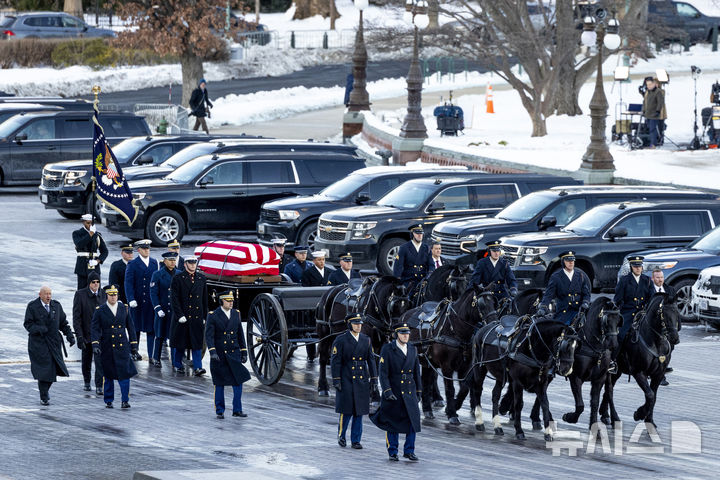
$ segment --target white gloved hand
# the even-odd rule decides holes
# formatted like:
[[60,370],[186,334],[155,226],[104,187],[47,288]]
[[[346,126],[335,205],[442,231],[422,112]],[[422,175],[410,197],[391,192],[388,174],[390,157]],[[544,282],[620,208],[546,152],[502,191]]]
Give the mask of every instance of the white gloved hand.
[[138,306],[137,301],[133,300],[129,302],[129,306],[132,308],[136,308]]
[[89,231],[95,233],[96,231],[96,227],[93,223],[90,227]]
[[180,323],[183,324],[187,322],[187,320],[185,316],[183,316],[178,319],[179,324]]
[[158,316],[158,317],[162,318],[165,317],[165,312],[163,310],[159,310],[157,314]]
[[91,267],[96,267],[94,266],[98,265],[98,261],[93,259],[90,259],[88,262],[88,266]]

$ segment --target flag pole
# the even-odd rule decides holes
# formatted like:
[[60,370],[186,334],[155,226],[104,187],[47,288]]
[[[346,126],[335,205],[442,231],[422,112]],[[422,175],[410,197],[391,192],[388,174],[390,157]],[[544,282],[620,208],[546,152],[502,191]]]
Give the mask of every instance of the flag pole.
[[[95,225],[97,195],[96,197],[96,180],[95,175],[92,175],[91,192],[92,197],[91,206],[92,224]],[[101,87],[98,85],[94,85],[92,88],[92,92],[94,95],[94,115],[97,116],[98,114],[98,102],[99,104],[98,96],[101,92]],[[94,165],[94,160],[91,154],[91,171],[93,171]]]

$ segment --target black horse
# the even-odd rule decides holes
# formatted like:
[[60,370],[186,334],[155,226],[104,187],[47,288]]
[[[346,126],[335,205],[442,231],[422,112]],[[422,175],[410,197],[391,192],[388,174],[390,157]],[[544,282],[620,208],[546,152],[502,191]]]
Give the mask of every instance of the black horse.
[[390,276],[383,276],[373,283],[367,294],[360,295],[357,305],[357,312],[363,315],[365,320],[362,331],[371,338],[374,353],[379,354],[381,347],[391,339],[393,332],[393,326],[399,319],[411,306],[406,287],[397,278]]
[[481,404],[482,387],[488,372],[495,378],[495,385],[492,392],[492,418],[495,434],[502,435],[503,431],[500,425],[499,406],[502,388],[506,381],[510,382],[509,392],[511,396],[516,439],[523,440],[525,436],[521,426],[521,416],[523,404],[523,391],[536,393],[538,405],[542,408],[545,432],[545,440],[552,440],[552,430],[550,424],[553,420],[549,407],[547,387],[555,372],[565,375],[571,373],[577,341],[563,341],[566,332],[572,328],[551,318],[537,318],[526,315],[522,317],[508,316],[487,325],[478,331],[473,340],[473,364],[474,368],[471,391],[475,408],[475,422],[477,430],[484,431]]
[[423,410],[427,418],[433,418],[431,403],[432,399],[430,387],[436,380],[436,368],[440,369],[443,377],[447,402],[445,411],[450,423],[456,425],[460,424],[457,414],[457,410],[469,391],[463,382],[456,398],[453,375],[456,371],[460,379],[467,377],[472,361],[472,339],[475,331],[487,322],[497,319],[495,299],[493,293],[484,291],[479,285],[466,290],[456,301],[444,300],[439,303],[429,303],[411,310],[404,314],[401,320],[413,327],[410,339],[418,348],[422,356],[423,400]]
[[590,429],[597,423],[598,411],[601,391],[606,382],[612,354],[618,350],[618,330],[623,320],[618,308],[608,297],[598,297],[590,306],[584,321],[580,321],[576,328],[576,334],[567,335],[563,338],[563,342],[578,341],[580,347],[575,349],[575,358],[572,370],[568,376],[575,402],[575,410],[564,414],[562,418],[569,423],[576,423],[580,415],[584,410],[584,405],[582,395],[582,383],[591,381],[591,391]]
[[[676,304],[665,294],[657,294],[652,297],[645,310],[636,315],[633,324],[621,344],[617,360],[618,372],[611,377],[606,384],[605,393],[600,407],[601,419],[606,425],[612,426],[620,419],[615,409],[612,394],[615,383],[622,374],[631,374],[645,395],[645,403],[635,411],[633,417],[635,421],[643,421],[654,426],[653,415],[659,385],[665,375],[665,371],[670,358],[673,347],[679,343],[679,312]],[[608,417],[608,406],[611,411]]]
[[329,387],[326,374],[326,368],[329,363],[332,345],[336,337],[348,329],[344,318],[350,313],[357,312],[357,305],[364,294],[367,295],[378,277],[370,276],[361,281],[357,279],[351,280],[349,284],[344,284],[336,286],[324,293],[317,306],[315,315],[316,321],[316,332],[319,339],[318,346],[319,365],[318,394],[322,396],[329,396]]
[[469,266],[464,266],[442,265],[421,281],[411,296],[413,306],[417,307],[428,301],[441,301],[445,299],[456,300],[461,293],[465,291],[469,280],[467,275]]

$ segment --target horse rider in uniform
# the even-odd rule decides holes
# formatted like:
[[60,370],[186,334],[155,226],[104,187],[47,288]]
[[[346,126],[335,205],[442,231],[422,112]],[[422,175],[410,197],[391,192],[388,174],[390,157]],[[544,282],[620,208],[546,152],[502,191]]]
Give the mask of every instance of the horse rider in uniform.
[[329,281],[331,285],[336,285],[347,284],[352,279],[360,279],[361,277],[358,271],[352,268],[353,260],[351,253],[349,252],[339,257],[340,267],[331,273],[329,277]]
[[279,269],[279,273],[283,273],[286,266],[293,261],[293,258],[285,253],[285,246],[287,239],[279,237],[272,238],[273,249],[277,254],[280,258]]
[[233,308],[234,300],[233,293],[229,291],[219,295],[221,306],[208,314],[205,329],[205,338],[210,356],[210,370],[214,388],[214,400],[217,419],[224,419],[225,403],[224,386],[232,386],[233,391],[232,412],[232,417],[247,417],[242,408],[241,398],[242,394],[242,384],[250,379],[250,374],[243,364],[249,359],[239,310]]
[[362,433],[362,415],[369,415],[370,393],[371,383],[377,382],[377,376],[370,338],[361,332],[363,321],[361,314],[351,314],[346,317],[346,321],[351,328],[337,337],[333,343],[331,360],[330,361],[334,387],[336,391],[335,399],[336,413],[340,413],[338,429],[338,444],[342,447],[346,446],[346,431],[352,419],[351,436],[351,448],[356,449],[362,449],[361,441]]
[[124,287],[127,264],[133,260],[134,249],[133,245],[126,245],[121,247],[121,259],[117,260],[111,264],[109,275],[109,284],[113,284],[118,287],[119,295],[119,300],[127,305],[127,300]]
[[372,422],[379,428],[386,431],[386,445],[390,461],[398,461],[399,433],[406,433],[403,457],[413,461],[418,461],[418,457],[414,454],[416,433],[421,432],[420,410],[417,403],[421,400],[422,386],[419,361],[416,348],[409,343],[410,327],[405,323],[395,325],[396,341],[384,344],[380,353],[379,368],[379,379],[382,391],[382,398],[380,406],[376,412],[370,417]]
[[[155,315],[154,320],[154,330],[155,334],[154,347],[148,363],[157,367],[161,367],[160,357],[161,349],[165,341],[169,337],[171,318],[172,314],[170,302],[171,298],[171,288],[172,280],[176,274],[181,273],[176,267],[179,255],[175,252],[169,251],[162,254],[163,260],[163,266],[152,274],[150,285],[150,297],[153,307]],[[175,356],[175,351],[171,348],[171,363]]]
[[471,278],[471,285],[479,285],[484,286],[492,292],[498,301],[508,297],[515,297],[517,294],[517,283],[512,270],[506,258],[502,257],[502,250],[500,240],[496,240],[485,243],[489,252],[488,256],[479,260],[475,265],[474,272]]
[[434,267],[430,249],[427,244],[423,242],[424,231],[422,225],[417,225],[411,226],[412,239],[400,246],[393,265],[393,275],[401,280],[401,282],[408,287],[408,291],[412,291]]
[[581,310],[588,311],[591,297],[591,289],[590,282],[586,274],[580,269],[575,267],[575,252],[567,251],[560,254],[560,260],[563,267],[552,273],[537,312],[539,316],[547,316],[549,304],[555,299],[556,305],[555,319],[569,325]]
[[646,307],[649,300],[653,293],[653,287],[651,279],[643,273],[643,267],[644,257],[638,255],[634,255],[628,259],[632,271],[621,277],[616,286],[613,301],[620,310],[623,319],[623,323],[618,334],[618,339],[621,343],[629,330],[634,320],[635,315]]
[[91,326],[91,334],[93,353],[101,358],[103,377],[104,400],[107,408],[113,408],[114,394],[114,381],[118,381],[121,391],[121,408],[130,408],[129,399],[130,378],[138,374],[130,355],[138,352],[138,343],[136,339],[134,325],[129,315],[127,306],[118,301],[118,290],[116,285],[109,285],[104,288],[107,298],[107,302],[98,308],[93,315]]
[[[152,356],[154,345],[154,322],[155,314],[150,296],[150,285],[152,276],[159,268],[159,262],[150,256],[151,240],[140,240],[135,243],[139,256],[127,264],[125,279],[125,291],[130,309],[130,315],[133,320],[138,342],[141,332],[146,332],[146,342],[148,357]],[[141,360],[139,353],[132,356],[136,360]]]
[[286,265],[282,273],[286,273],[294,283],[301,283],[303,272],[313,266],[307,260],[308,246],[296,246],[294,250],[295,259]]
[[77,254],[76,263],[74,272],[77,276],[77,289],[85,288],[87,285],[87,277],[90,271],[94,271],[101,276],[100,266],[108,256],[108,249],[101,234],[97,232],[93,220],[92,214],[84,214],[81,218],[84,227],[72,232],[72,237]]

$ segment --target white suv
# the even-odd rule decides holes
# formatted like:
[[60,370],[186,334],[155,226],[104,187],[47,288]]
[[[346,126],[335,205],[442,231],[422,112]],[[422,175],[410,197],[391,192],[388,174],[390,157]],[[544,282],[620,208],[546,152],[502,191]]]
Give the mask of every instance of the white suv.
[[720,329],[720,266],[705,268],[700,273],[698,279],[692,287],[692,296],[691,303],[693,312],[701,322],[706,323],[715,328]]

